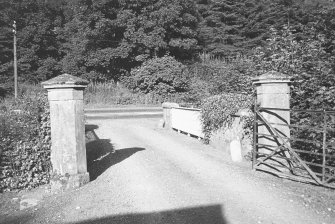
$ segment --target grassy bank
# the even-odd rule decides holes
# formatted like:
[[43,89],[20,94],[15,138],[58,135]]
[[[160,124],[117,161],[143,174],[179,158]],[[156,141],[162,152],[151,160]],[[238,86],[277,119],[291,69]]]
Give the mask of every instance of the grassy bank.
[[103,107],[115,105],[121,106],[132,105],[141,105],[139,106],[148,105],[148,106],[155,105],[160,105],[164,101],[163,97],[152,94],[148,94],[136,93],[132,92],[128,89],[120,84],[117,84],[113,82],[109,82],[105,83],[90,83],[84,92],[84,99],[86,108],[99,107]]

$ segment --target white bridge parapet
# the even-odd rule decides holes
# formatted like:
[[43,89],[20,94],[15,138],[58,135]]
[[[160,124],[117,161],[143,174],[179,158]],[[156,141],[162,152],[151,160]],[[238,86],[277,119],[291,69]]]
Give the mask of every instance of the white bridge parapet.
[[[234,162],[238,162],[242,161],[243,157],[250,151],[252,146],[251,141],[249,137],[243,137],[243,123],[241,120],[241,116],[248,116],[248,110],[240,110],[236,115],[232,125],[232,127],[223,127],[211,134],[209,144],[216,148],[221,149],[226,153],[229,153],[231,158]],[[198,139],[206,137],[202,130],[201,114],[201,110],[196,108],[191,108],[181,107],[177,104],[167,102],[162,104],[164,116],[164,127],[167,129],[173,129],[179,132],[183,132],[191,136],[196,136]]]
[[172,128],[186,133],[197,137],[204,138],[204,133],[202,132],[201,117],[200,109],[190,108],[178,107],[174,107],[172,108],[171,109],[171,126]]

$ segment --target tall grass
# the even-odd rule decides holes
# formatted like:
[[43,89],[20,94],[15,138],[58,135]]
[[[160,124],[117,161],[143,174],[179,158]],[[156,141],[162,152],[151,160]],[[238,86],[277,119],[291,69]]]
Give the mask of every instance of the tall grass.
[[31,98],[31,99],[35,98],[39,98],[43,96],[46,96],[47,92],[45,89],[43,89],[41,85],[35,84],[25,83],[21,83],[18,87],[18,98],[19,100],[15,100],[14,95],[14,90],[12,89],[8,92],[4,96],[0,98],[0,111],[4,109],[4,108],[8,108],[15,109],[16,107],[20,107],[20,98],[21,99]]
[[95,106],[100,107],[98,106],[119,105],[160,105],[162,102],[170,100],[175,100],[176,96],[162,96],[151,93],[147,94],[140,93],[131,91],[125,87],[121,84],[117,84],[113,82],[107,82],[103,83],[90,83],[85,90],[84,95],[85,104],[89,107]]

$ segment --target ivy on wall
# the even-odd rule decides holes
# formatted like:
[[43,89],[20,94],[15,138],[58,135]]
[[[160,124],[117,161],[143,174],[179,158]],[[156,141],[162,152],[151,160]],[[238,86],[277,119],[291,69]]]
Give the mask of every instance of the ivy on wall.
[[50,118],[49,107],[45,96],[36,96],[34,97],[24,97],[15,101],[7,102],[2,106],[0,116],[1,127],[0,130],[0,158],[0,192],[13,190],[17,189],[32,188],[49,182],[51,166],[50,157],[51,138],[50,125]]
[[208,98],[204,100],[201,106],[201,118],[203,129],[205,136],[205,141],[208,142],[213,132],[214,132],[225,126],[231,126],[233,119],[232,115],[236,114],[240,109],[246,109],[251,108],[252,104],[252,96],[250,95],[230,93],[224,93],[224,94],[213,96]]

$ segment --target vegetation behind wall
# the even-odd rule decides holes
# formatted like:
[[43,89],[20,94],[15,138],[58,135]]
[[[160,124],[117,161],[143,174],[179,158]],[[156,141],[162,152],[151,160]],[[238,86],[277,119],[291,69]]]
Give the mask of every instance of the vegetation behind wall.
[[7,191],[16,189],[31,188],[35,187],[39,185],[48,183],[51,168],[50,157],[51,138],[50,127],[50,119],[49,108],[45,94],[32,96],[22,96],[22,98],[15,100],[7,100],[1,104],[0,120],[1,124],[0,133],[0,191]]
[[[223,94],[210,97],[203,101],[201,108],[201,118],[203,126],[203,131],[205,135],[205,141],[208,141],[213,133],[223,127],[228,126],[228,127],[232,124],[233,118],[231,115],[235,115],[240,109],[251,109],[252,103],[252,96],[243,94],[223,93]],[[250,124],[252,122],[247,122]]]

